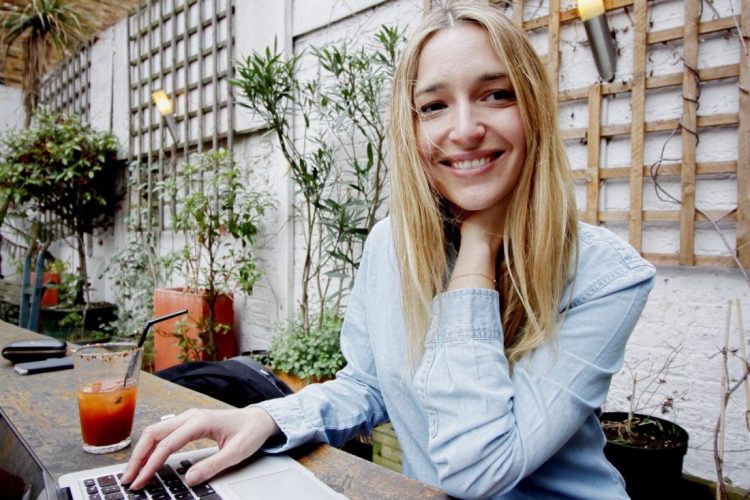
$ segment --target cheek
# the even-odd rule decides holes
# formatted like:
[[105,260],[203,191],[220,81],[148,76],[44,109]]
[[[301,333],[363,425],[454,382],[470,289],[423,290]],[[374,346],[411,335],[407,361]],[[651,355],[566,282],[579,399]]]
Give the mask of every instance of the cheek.
[[438,152],[439,148],[437,141],[439,134],[435,123],[432,120],[427,122],[417,122],[415,128],[418,151],[423,161],[427,162],[431,162]]

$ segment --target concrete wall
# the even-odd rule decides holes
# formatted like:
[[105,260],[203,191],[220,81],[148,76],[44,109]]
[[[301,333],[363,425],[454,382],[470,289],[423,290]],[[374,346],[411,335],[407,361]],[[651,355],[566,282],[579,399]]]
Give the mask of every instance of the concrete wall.
[[[654,402],[674,397],[674,411],[667,414],[689,430],[692,439],[684,468],[691,473],[713,479],[712,433],[719,410],[718,390],[721,378],[721,358],[717,353],[723,342],[728,300],[740,299],[748,323],[748,284],[737,269],[659,267],[657,284],[627,350],[625,368],[615,377],[607,409],[626,409],[631,385],[629,368],[644,377],[650,367],[659,367],[675,346],[683,346],[663,384],[658,385]],[[278,198],[277,210],[266,220],[260,254],[265,273],[252,297],[237,297],[235,306],[243,349],[264,348],[276,323],[289,319],[297,308],[301,243],[292,221],[292,190],[284,163],[271,136],[242,108],[237,109],[236,157],[246,166],[250,180],[269,186]],[[324,44],[355,34],[362,40],[384,22],[406,26],[419,19],[422,0],[359,0],[354,2],[286,0],[282,2],[238,1],[235,59],[276,41],[283,50],[296,52],[307,46]],[[120,23],[103,34],[93,53],[92,120],[101,128],[111,128],[123,141],[127,136],[127,111],[124,24]],[[736,393],[728,414],[726,475],[737,484],[750,489],[750,440],[744,424],[743,396]],[[590,55],[582,42],[584,31],[578,23],[564,26],[560,82],[563,88],[577,88],[594,82]],[[736,205],[736,185],[733,176],[722,176],[699,186],[696,204],[702,208],[732,210]],[[736,159],[737,129],[723,128],[702,136],[697,161]],[[735,83],[708,84],[702,92],[699,114],[735,108],[739,93]],[[121,217],[113,231],[92,241],[92,269],[101,270],[115,250],[126,240]],[[701,64],[716,60],[737,61],[740,41],[729,31],[725,37],[701,43]],[[632,36],[628,36],[629,16],[621,10],[610,19],[622,53],[617,76],[625,78],[632,61]],[[666,91],[647,100],[647,120],[675,118],[682,112],[679,92]],[[654,224],[643,237],[645,252],[676,252],[680,235]],[[648,69],[656,74],[679,71],[679,48],[666,44],[653,53]],[[627,183],[607,183],[602,193],[603,209],[628,209]],[[629,162],[629,142],[615,139],[602,147],[603,164],[614,166]],[[699,225],[696,247],[701,252],[728,255],[715,232],[709,226]],[[602,111],[609,124],[630,120],[628,98],[607,100]],[[679,2],[667,2],[671,8],[655,7],[651,19],[662,28],[681,25]],[[561,107],[560,120],[564,129],[585,126],[587,111],[579,103]],[[7,90],[0,86],[0,120],[22,120],[18,105],[7,112]],[[645,153],[647,163],[658,158],[665,136],[647,139]],[[569,144],[569,155],[574,168],[585,166],[585,147]],[[644,190],[644,209],[666,208],[648,185]],[[717,0],[711,5],[724,17],[731,10],[731,0]],[[107,299],[115,293],[107,283],[96,281],[97,292]],[[678,140],[669,143],[666,154],[679,157],[680,149]],[[741,375],[738,359],[731,357],[731,374],[734,379]],[[547,52],[544,35],[533,36],[541,53]],[[622,224],[608,225],[626,239],[628,229]],[[528,11],[526,18],[544,14],[546,1],[534,12]],[[166,249],[174,244],[166,234],[161,243]],[[678,183],[666,183],[667,189],[680,191]],[[735,330],[730,346],[739,347]],[[730,242],[735,241],[732,229],[725,235]],[[578,200],[586,200],[580,188]],[[706,8],[703,16],[713,15]]]

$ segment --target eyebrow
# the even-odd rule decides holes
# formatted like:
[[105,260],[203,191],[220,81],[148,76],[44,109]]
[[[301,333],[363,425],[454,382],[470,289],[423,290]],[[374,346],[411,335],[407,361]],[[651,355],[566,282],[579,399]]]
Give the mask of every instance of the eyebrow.
[[[427,86],[421,89],[416,90],[414,94],[414,99],[422,95],[440,90],[445,88],[445,84],[440,82]],[[495,73],[486,73],[481,75],[478,79],[479,82],[488,82],[505,79],[508,79],[507,73],[497,72]]]

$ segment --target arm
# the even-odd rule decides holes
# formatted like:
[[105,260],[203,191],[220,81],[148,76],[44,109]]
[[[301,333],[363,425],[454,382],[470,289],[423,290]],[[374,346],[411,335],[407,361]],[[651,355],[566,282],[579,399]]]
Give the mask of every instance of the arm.
[[[449,492],[468,497],[482,497],[509,490],[555,454],[580,428],[584,421],[604,400],[612,376],[621,366],[626,342],[639,316],[653,282],[653,267],[636,257],[621,259],[589,281],[579,282],[569,310],[553,344],[541,347],[510,370],[504,354],[503,335],[499,315],[499,295],[494,290],[457,288],[435,297],[434,312],[439,319],[428,334],[424,356],[415,378],[415,385],[430,419],[428,451],[437,468],[441,486]],[[608,248],[607,259],[617,253]],[[601,255],[588,255],[581,258],[597,258]]]
[[370,268],[371,252],[383,250],[382,228],[376,227],[366,243],[362,260],[349,301],[341,335],[341,348],[348,365],[336,375],[336,379],[322,384],[313,384],[286,398],[267,401],[257,404],[272,416],[286,438],[283,443],[268,446],[263,449],[272,452],[282,452],[309,441],[324,442],[338,447],[356,434],[370,434],[374,426],[387,420],[387,414],[380,389],[366,325],[368,296],[372,293],[368,273],[377,271]]
[[367,246],[342,331],[341,346],[348,363],[335,381],[309,386],[297,394],[240,409],[224,410],[203,410],[193,409],[168,420],[147,427],[142,434],[124,471],[123,482],[137,489],[144,486],[169,456],[191,441],[205,437],[216,441],[221,450],[191,467],[186,477],[189,484],[196,485],[253,454],[272,437],[287,438],[281,446],[268,446],[268,451],[282,451],[311,440],[315,440],[339,444],[358,432],[366,432],[387,417],[379,388],[365,323],[367,256]]
[[173,453],[179,450],[189,442],[205,437],[216,441],[221,450],[192,466],[185,477],[189,485],[196,485],[210,478],[228,467],[236,464],[251,455],[269,438],[280,431],[268,414],[260,408],[248,407],[242,409],[220,410],[207,410],[191,409],[177,416],[150,426],[144,430],[135,447],[123,474],[122,483],[131,485],[133,489],[141,489],[168,458]]

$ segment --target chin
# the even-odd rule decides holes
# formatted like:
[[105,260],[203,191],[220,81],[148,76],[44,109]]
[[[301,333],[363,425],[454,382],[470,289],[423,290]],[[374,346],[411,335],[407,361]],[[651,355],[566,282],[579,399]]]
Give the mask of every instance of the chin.
[[449,200],[454,210],[468,212],[476,212],[495,208],[499,205],[505,203],[505,200],[483,200],[469,197],[465,198],[455,200]]

